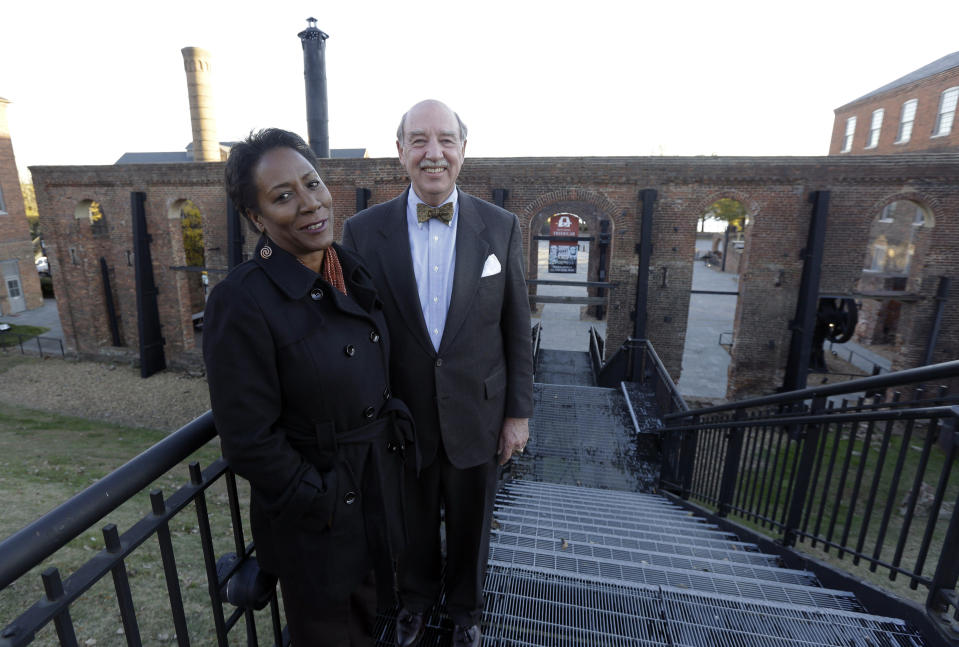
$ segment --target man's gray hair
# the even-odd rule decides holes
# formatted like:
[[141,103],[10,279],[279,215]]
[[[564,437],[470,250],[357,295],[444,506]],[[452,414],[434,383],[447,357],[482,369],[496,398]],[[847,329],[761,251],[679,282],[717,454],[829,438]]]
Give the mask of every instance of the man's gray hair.
[[[468,131],[467,127],[458,114],[454,111],[452,111],[458,123],[460,140],[464,143],[467,139],[467,133]],[[404,142],[405,132],[405,121],[408,114],[408,110],[402,117],[396,132],[397,141],[402,144]]]

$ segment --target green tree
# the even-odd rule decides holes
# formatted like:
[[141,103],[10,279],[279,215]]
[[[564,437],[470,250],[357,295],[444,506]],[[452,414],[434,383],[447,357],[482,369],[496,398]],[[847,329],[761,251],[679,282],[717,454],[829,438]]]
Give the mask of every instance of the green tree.
[[187,266],[205,267],[205,259],[203,239],[202,218],[201,212],[192,201],[188,200],[182,206],[180,211],[183,242]]
[[746,217],[746,209],[741,203],[734,199],[728,198],[722,198],[711,204],[701,219],[701,231],[704,230],[704,226],[707,219],[724,221],[729,225],[733,225],[737,227],[739,231],[743,231]]

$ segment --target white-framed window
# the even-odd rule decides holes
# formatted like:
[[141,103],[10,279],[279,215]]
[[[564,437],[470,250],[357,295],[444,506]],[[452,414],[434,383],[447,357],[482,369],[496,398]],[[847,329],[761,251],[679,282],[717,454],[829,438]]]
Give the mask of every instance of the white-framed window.
[[890,203],[885,206],[882,211],[879,218],[878,222],[886,223],[890,223],[894,222],[894,205],[897,203]]
[[6,214],[7,211],[3,195],[2,187],[0,187],[0,214]]
[[959,87],[953,87],[942,92],[939,105],[935,126],[932,137],[944,136],[950,134],[952,128],[959,96]]
[[911,99],[903,103],[901,110],[901,114],[899,127],[897,135],[896,143],[907,143],[911,138],[918,102],[918,99]]
[[869,149],[874,148],[878,145],[884,113],[884,109],[879,109],[873,111],[872,116],[869,134],[865,148]]
[[840,152],[847,152],[851,150],[856,126],[856,116],[847,117],[845,133],[842,146]]

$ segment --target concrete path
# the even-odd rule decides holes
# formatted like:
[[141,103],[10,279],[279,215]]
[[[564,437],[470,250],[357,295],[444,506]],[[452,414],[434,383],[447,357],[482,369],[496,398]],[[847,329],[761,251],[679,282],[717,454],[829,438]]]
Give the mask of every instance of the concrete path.
[[[727,372],[731,357],[727,350],[719,344],[721,333],[725,344],[731,342],[737,297],[732,295],[711,295],[691,294],[681,376],[677,385],[680,394],[686,397],[725,398],[727,386]],[[693,290],[738,291],[738,275],[720,272],[717,268],[709,268],[701,261],[695,261],[693,272]]]
[[27,310],[13,315],[0,315],[0,322],[16,325],[26,325],[44,327],[50,329],[38,337],[25,342],[23,346],[24,351],[31,354],[62,354],[63,333],[58,311],[56,299],[46,297],[42,307],[31,310]]

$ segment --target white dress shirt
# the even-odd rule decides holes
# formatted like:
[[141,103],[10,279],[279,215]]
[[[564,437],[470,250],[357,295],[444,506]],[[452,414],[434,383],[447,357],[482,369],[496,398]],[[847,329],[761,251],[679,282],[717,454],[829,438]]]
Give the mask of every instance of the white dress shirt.
[[441,342],[452,293],[455,261],[455,243],[459,209],[457,200],[458,192],[455,186],[451,194],[443,203],[452,202],[454,206],[453,217],[449,224],[435,218],[422,223],[417,220],[417,204],[423,203],[411,185],[407,207],[407,223],[414,274],[423,315],[434,349],[438,351]]

